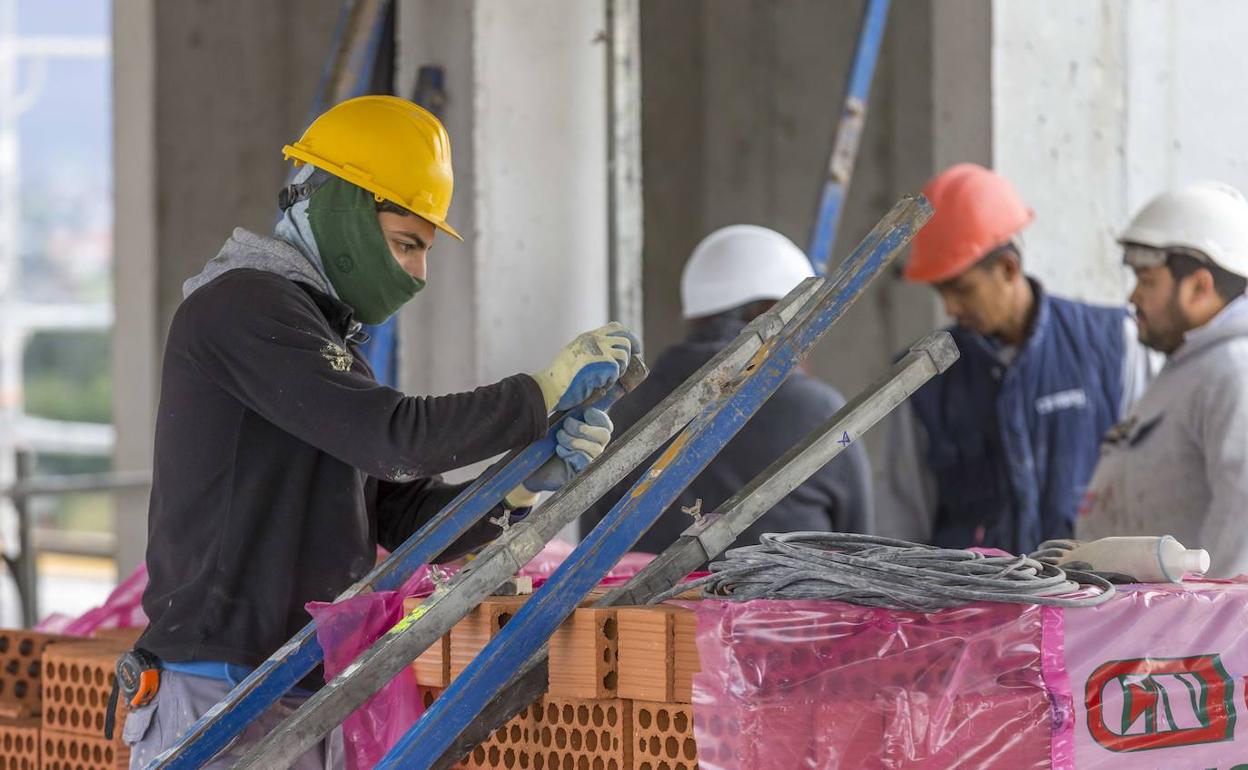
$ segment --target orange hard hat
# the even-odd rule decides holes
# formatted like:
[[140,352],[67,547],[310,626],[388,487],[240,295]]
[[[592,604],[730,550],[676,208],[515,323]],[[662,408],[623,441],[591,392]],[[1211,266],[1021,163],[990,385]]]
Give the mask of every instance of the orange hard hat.
[[1034,219],[1034,212],[1025,205],[1012,184],[995,172],[973,163],[963,163],[952,166],[929,181],[922,190],[934,209],[934,215],[913,238],[910,257],[903,273],[908,281],[923,283],[939,283],[956,277],[995,249],[1005,244]]

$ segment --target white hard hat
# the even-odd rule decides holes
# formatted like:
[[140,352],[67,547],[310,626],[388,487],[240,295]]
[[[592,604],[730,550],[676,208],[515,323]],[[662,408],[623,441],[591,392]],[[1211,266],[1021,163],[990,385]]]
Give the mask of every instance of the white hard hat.
[[1248,201],[1238,189],[1219,181],[1199,181],[1159,194],[1139,212],[1118,239],[1123,245],[1140,245],[1163,251],[1174,249],[1194,250],[1206,256],[1218,266],[1240,277],[1248,277]]
[[754,225],[732,225],[715,231],[703,239],[694,250],[684,268],[681,283],[682,311],[686,319],[708,316],[729,310],[754,301],[781,299],[805,279],[814,275],[810,260],[792,241],[774,230]]

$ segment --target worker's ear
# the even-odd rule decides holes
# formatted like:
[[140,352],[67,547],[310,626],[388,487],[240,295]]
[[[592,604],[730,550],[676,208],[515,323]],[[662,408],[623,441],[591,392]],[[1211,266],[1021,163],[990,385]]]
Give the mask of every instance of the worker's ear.
[[1204,268],[1197,268],[1187,275],[1180,277],[1171,274],[1174,281],[1173,290],[1174,303],[1184,312],[1189,314],[1195,311],[1212,297],[1213,285],[1211,272]]
[[996,263],[1001,272],[1001,277],[1010,283],[1022,273],[1021,260],[1020,256],[1011,247],[1002,251]]
[[1191,302],[1204,302],[1210,300],[1219,300],[1216,290],[1214,279],[1210,270],[1201,266],[1191,274],[1180,281],[1181,288],[1186,283],[1187,300]]

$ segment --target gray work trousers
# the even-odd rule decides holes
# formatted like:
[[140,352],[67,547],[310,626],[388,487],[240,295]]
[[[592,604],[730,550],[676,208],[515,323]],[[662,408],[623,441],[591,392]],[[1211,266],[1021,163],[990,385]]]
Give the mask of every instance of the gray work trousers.
[[[163,670],[157,695],[151,704],[128,713],[122,731],[123,740],[131,749],[130,769],[137,770],[146,767],[153,759],[170,746],[207,711],[233,689],[231,684],[223,680]],[[286,697],[276,703],[210,762],[201,767],[211,770],[220,770],[231,767],[285,718],[301,705],[303,698]],[[341,770],[345,767],[341,728],[336,728],[332,734],[289,766],[295,770]]]

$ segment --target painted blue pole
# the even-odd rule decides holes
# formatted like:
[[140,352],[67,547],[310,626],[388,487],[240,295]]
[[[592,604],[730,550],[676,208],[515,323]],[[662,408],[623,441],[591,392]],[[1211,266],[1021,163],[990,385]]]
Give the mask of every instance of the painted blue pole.
[[[502,459],[484,473],[364,578],[338,597],[339,601],[370,591],[395,590],[418,568],[432,561],[554,454],[555,436],[560,423],[556,421],[544,437],[525,448]],[[151,762],[146,769],[175,768],[190,770],[206,763],[323,660],[323,652],[315,636],[315,623],[310,623],[241,682],[219,703],[201,717],[178,742]],[[639,365],[631,383],[618,383],[592,405],[606,411],[644,376],[645,369]]]
[[890,0],[867,0],[862,26],[852,63],[842,110],[829,162],[808,250],[808,254],[816,275],[825,275],[836,239],[840,216],[851,179],[866,114],[872,81],[882,42]]
[[846,262],[835,281],[823,287],[781,334],[766,343],[744,370],[742,381],[731,394],[713,403],[670,444],[651,467],[547,581],[487,645],[375,767],[379,769],[428,768],[439,759],[453,741],[509,681],[511,676],[541,647],[579,603],[777,389],[809,351],[906,244],[930,214],[930,207],[922,197],[901,201]]
[[397,316],[393,316],[379,325],[365,325],[364,330],[369,336],[369,340],[359,347],[367,360],[377,382],[392,388],[397,388],[398,366],[398,333]]

